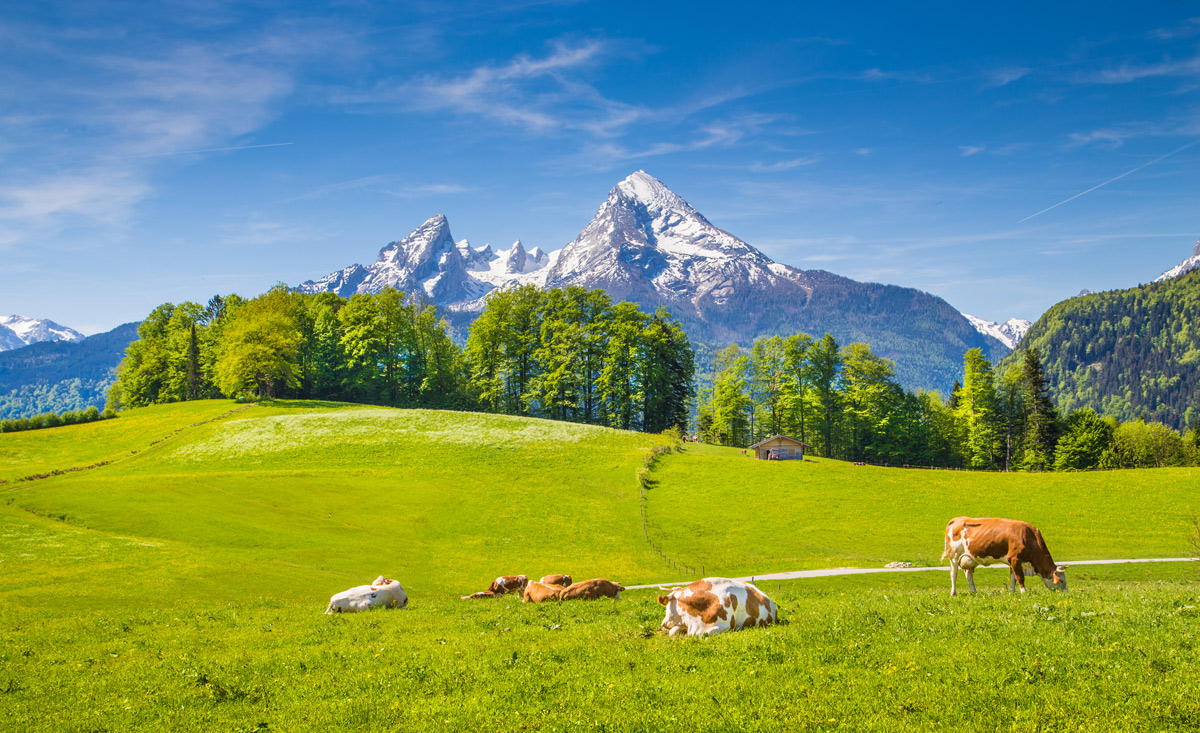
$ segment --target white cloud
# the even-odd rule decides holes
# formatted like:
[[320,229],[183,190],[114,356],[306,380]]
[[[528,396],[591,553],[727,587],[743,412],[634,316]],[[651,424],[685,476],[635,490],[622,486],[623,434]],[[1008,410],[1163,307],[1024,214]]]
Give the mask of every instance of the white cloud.
[[962,157],[969,157],[985,151],[987,146],[978,146],[960,145],[959,149]]
[[1149,64],[1124,64],[1117,68],[1104,70],[1083,75],[1078,79],[1086,83],[1107,84],[1121,84],[1133,82],[1148,78],[1161,77],[1192,76],[1200,75],[1200,55],[1192,58],[1179,61],[1166,61]]
[[1032,73],[1032,69],[1021,67],[1006,67],[1008,68],[996,69],[984,73],[987,79],[987,86],[996,87],[1002,87],[1019,80]]

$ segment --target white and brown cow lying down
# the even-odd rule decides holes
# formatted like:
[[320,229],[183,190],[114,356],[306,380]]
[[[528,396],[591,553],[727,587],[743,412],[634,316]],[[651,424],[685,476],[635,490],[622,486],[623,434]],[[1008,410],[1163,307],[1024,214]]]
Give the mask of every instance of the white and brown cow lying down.
[[960,568],[964,569],[971,592],[975,592],[974,573],[978,566],[1005,563],[1010,569],[1010,593],[1019,585],[1021,592],[1025,592],[1024,578],[1026,567],[1041,578],[1048,589],[1066,591],[1065,567],[1055,564],[1038,529],[1023,521],[998,518],[982,518],[956,517],[947,524],[945,536],[945,549],[942,559],[949,559],[951,564],[951,596],[957,595],[957,577]]
[[537,582],[548,585],[555,585],[565,587],[572,585],[572,579],[570,575],[564,574],[555,574],[544,576]]
[[529,581],[526,575],[498,576],[491,584],[487,590],[497,595],[503,595],[509,593],[521,593]]
[[380,576],[369,585],[357,586],[331,596],[325,614],[365,611],[377,608],[404,608],[407,604],[407,597],[398,581]]
[[777,609],[773,601],[753,585],[733,579],[712,577],[696,581],[683,588],[669,589],[667,594],[658,597],[658,602],[666,608],[662,626],[671,636],[681,633],[694,636],[718,634],[722,632],[772,624],[777,621]]

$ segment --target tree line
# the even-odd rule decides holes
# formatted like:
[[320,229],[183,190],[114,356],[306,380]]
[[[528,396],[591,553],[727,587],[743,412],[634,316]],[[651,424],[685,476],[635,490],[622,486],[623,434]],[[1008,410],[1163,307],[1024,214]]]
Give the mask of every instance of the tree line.
[[1024,351],[1022,361],[997,371],[979,348],[965,353],[963,375],[946,399],[934,391],[905,391],[896,379],[893,362],[874,354],[867,344],[854,343],[841,347],[829,333],[817,340],[803,333],[786,337],[758,338],[747,352],[733,344],[715,355],[712,386],[701,392],[695,427],[700,440],[742,448],[776,434],[786,434],[810,444],[816,455],[874,463],[1002,470],[1067,470],[1200,464],[1200,425],[1194,424],[1182,434],[1163,424],[1102,418],[1087,408],[1060,415],[1051,399],[1047,377],[1036,348]]
[[333,293],[301,294],[281,285],[258,297],[215,296],[207,303],[160,304],[142,323],[120,366],[107,403],[114,408],[220,397],[320,399],[395,406],[477,410],[581,422],[654,432],[686,424],[694,374],[692,350],[680,326],[663,310],[647,315],[630,302],[613,303],[605,291],[576,288],[543,291],[531,286],[491,293],[463,348],[457,345],[433,305],[391,288],[344,298]]
[[0,433],[8,433],[42,429],[46,428],[85,423],[114,418],[118,415],[115,411],[108,409],[102,412],[95,406],[90,406],[82,410],[70,410],[59,413],[51,411],[27,417],[5,419],[0,421]]

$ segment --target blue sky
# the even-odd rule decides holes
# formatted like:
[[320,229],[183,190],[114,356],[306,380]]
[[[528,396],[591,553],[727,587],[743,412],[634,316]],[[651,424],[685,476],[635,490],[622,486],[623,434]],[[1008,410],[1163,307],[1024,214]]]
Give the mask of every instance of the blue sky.
[[577,235],[616,182],[638,168],[657,176],[718,225],[788,265],[929,290],[964,311],[991,319],[1030,318],[1081,289],[1100,290],[1146,283],[1190,253],[1200,228],[1200,95],[1200,14],[1192,4],[1022,4],[973,8],[927,4],[841,10],[800,4],[515,2],[304,5],[236,2],[90,3],[6,4],[0,11],[0,312],[46,317],[90,333],[140,318],[160,302],[205,299],[215,293],[257,294],[279,281],[294,284],[355,262],[372,262],[379,248],[438,212],[448,215],[455,238],[506,246],[514,240],[555,250]]

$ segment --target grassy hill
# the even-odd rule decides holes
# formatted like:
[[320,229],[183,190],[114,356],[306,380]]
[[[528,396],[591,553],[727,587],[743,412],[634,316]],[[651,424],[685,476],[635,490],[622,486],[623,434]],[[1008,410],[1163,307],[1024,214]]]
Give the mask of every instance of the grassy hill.
[[[1200,720],[1199,585],[1192,565],[1079,567],[1070,571],[1071,594],[1007,595],[1001,570],[981,573],[981,594],[951,600],[943,572],[840,578],[763,585],[780,606],[784,624],[707,640],[664,638],[654,633],[662,616],[653,591],[626,591],[621,601],[531,606],[512,599],[472,603],[457,599],[503,572],[609,577],[628,584],[677,578],[643,539],[635,472],[658,437],[592,427],[508,417],[307,403],[247,405],[216,401],[131,410],[116,420],[0,436],[0,721],[21,730],[323,730],[356,729],[639,730],[667,728],[698,716],[713,727],[754,730],[904,730],[991,726],[998,715],[1019,729],[1189,730]],[[646,500],[651,534],[670,556],[707,563],[710,575],[939,556],[943,523],[955,513],[1005,513],[1040,523],[1058,559],[1186,553],[1185,517],[1197,478],[1183,470],[1040,475],[884,470],[835,463],[759,463],[730,450],[691,446],[660,461]],[[320,614],[329,595],[383,573],[399,578],[412,599],[408,610],[328,617]],[[103,467],[24,482],[18,478],[104,462]]]

